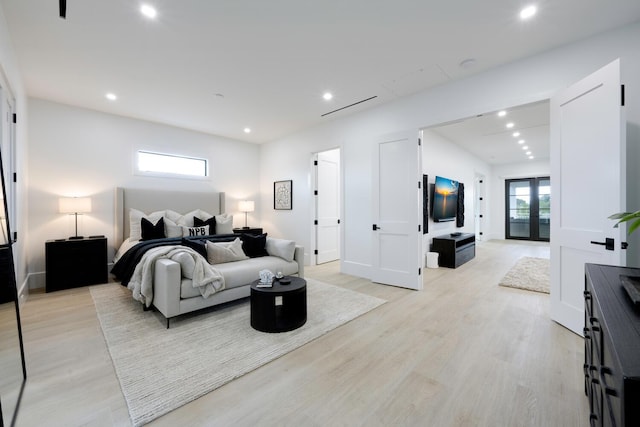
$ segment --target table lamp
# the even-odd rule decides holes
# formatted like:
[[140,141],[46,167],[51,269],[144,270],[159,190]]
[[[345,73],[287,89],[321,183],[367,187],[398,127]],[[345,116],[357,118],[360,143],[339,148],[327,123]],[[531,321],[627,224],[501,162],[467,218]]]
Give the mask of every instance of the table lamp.
[[59,199],[59,213],[74,214],[75,216],[75,236],[68,238],[71,239],[81,239],[84,237],[78,235],[78,229],[77,218],[78,214],[87,213],[91,212],[91,198],[87,197],[64,197]]
[[244,200],[246,201],[240,201],[239,204],[239,209],[240,211],[245,213],[245,224],[244,229],[249,229],[248,225],[247,224],[247,218],[248,212],[252,212],[255,210],[255,206],[254,201],[248,200]]

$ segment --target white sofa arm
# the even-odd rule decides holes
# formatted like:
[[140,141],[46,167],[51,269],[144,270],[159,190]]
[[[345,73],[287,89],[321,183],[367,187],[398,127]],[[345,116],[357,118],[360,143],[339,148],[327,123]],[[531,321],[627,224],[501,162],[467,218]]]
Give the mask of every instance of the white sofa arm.
[[167,318],[173,317],[180,314],[181,271],[180,264],[169,259],[158,259],[155,264],[154,279],[154,292],[153,305]]
[[294,256],[294,260],[297,262],[298,266],[298,275],[300,278],[304,278],[304,247],[300,246],[296,246],[295,249]]

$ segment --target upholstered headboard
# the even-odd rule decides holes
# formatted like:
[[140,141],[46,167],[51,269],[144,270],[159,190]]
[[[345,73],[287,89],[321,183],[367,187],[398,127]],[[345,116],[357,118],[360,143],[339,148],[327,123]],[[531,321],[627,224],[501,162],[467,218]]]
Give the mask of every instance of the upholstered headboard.
[[201,209],[214,215],[225,213],[225,192],[191,192],[138,189],[117,187],[115,191],[115,230],[114,237],[116,250],[130,234],[129,217],[129,212],[131,208],[147,213],[169,209],[179,213],[186,213],[197,209]]

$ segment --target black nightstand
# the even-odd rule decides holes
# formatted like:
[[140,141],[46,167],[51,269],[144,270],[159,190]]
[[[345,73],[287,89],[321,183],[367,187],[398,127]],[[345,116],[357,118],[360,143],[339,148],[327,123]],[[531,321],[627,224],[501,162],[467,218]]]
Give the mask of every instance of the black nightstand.
[[46,292],[104,283],[108,282],[107,257],[107,237],[96,237],[94,238],[49,240],[45,242],[46,274]]
[[250,227],[252,228],[234,228],[233,231],[236,234],[247,234],[258,235],[263,234],[263,229],[261,228],[256,228]]

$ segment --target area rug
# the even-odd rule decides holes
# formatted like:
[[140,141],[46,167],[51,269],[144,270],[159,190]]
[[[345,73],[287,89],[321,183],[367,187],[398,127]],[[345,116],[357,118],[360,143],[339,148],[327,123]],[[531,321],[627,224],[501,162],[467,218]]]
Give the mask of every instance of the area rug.
[[529,257],[522,257],[516,263],[502,279],[499,285],[502,286],[515,288],[545,293],[549,293],[550,285],[550,260],[545,258]]
[[142,310],[142,306],[131,298],[131,292],[118,284],[98,285],[90,289],[108,349],[125,398],[133,425],[142,425],[187,403],[307,343],[386,302],[387,301],[307,278],[307,323],[300,328],[289,332],[272,334],[255,331],[250,325],[250,307],[248,299],[207,311],[178,317],[172,320],[170,329],[166,329],[166,322],[160,313]]

